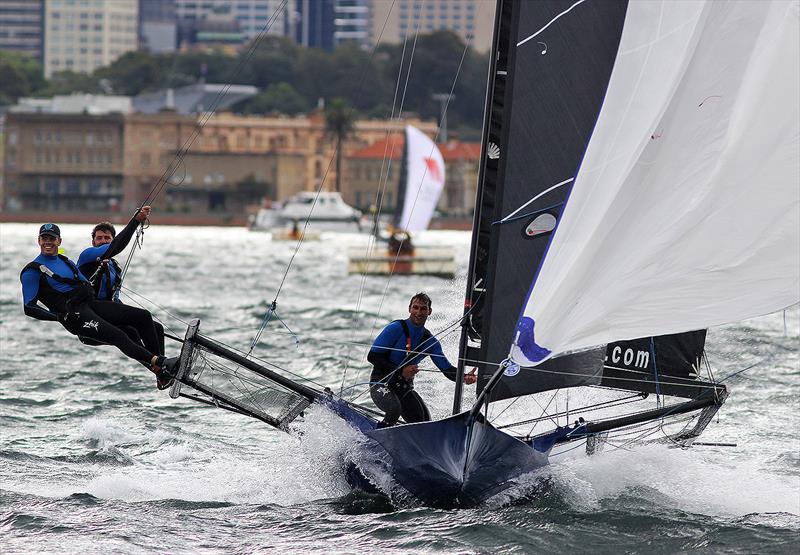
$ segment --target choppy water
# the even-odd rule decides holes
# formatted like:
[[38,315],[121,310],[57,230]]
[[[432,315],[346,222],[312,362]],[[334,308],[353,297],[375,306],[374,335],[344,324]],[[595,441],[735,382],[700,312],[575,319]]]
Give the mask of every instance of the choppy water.
[[[23,317],[17,272],[38,253],[35,225],[0,225],[0,550],[4,552],[197,552],[366,553],[681,552],[792,553],[800,546],[800,474],[798,310],[711,331],[707,348],[718,377],[757,364],[728,383],[732,395],[702,439],[738,443],[736,448],[700,447],[684,451],[657,446],[561,459],[528,481],[527,497],[497,499],[482,508],[454,511],[390,507],[383,500],[349,493],[337,461],[349,432],[315,412],[307,416],[302,442],[241,416],[172,399],[155,389],[152,375],[110,348],[85,348],[57,325]],[[408,296],[424,288],[434,299],[430,328],[441,329],[460,314],[464,275],[453,282],[420,277],[366,278],[346,275],[346,246],[366,243],[364,237],[324,234],[322,242],[304,244],[278,300],[279,314],[301,340],[298,347],[288,334],[270,327],[257,352],[289,369],[338,389],[344,368],[352,379],[364,367],[365,344],[386,321],[403,316]],[[164,308],[150,307],[179,335],[186,329],[178,319],[201,318],[204,333],[245,349],[280,282],[294,244],[271,242],[268,236],[235,229],[153,227],[146,232],[145,249],[137,254],[126,284]],[[440,417],[448,412],[450,383],[431,374],[418,387]],[[88,242],[89,226],[64,226],[64,247],[73,259]],[[465,267],[468,234],[432,231],[420,240],[454,245]],[[446,352],[454,358],[456,338],[443,340]]]

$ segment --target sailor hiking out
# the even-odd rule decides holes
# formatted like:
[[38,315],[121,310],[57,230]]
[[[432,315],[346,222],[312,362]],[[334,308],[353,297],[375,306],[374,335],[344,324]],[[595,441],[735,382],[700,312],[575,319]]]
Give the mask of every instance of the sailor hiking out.
[[[92,246],[82,251],[78,259],[77,265],[79,270],[84,276],[88,276],[94,287],[96,299],[121,303],[119,296],[121,287],[123,271],[113,257],[120,253],[127,247],[134,235],[138,226],[147,221],[151,211],[151,206],[145,205],[134,215],[122,231],[118,235],[114,226],[109,222],[102,222],[95,225],[92,231]],[[164,356],[164,327],[160,322],[152,321],[158,342],[158,354]],[[133,341],[142,343],[142,339],[131,326],[124,326],[123,329]]]
[[[92,341],[96,344],[106,344],[115,346],[127,356],[143,364],[156,374],[159,387],[166,387],[171,379],[171,370],[175,360],[159,355],[159,348],[152,317],[148,311],[114,302],[97,300],[92,285],[72,260],[57,253],[62,241],[59,227],[51,222],[40,226],[38,240],[41,254],[24,267],[20,275],[22,285],[24,312],[29,317],[46,321],[57,321],[72,334]],[[126,325],[132,327],[143,343],[134,342],[123,329]]]
[[[414,377],[419,371],[419,363],[428,355],[437,367],[449,379],[455,382],[457,370],[447,359],[438,340],[423,326],[432,311],[430,297],[424,293],[416,293],[409,303],[409,318],[405,320],[396,320],[387,325],[374,341],[367,358],[372,365],[370,394],[373,401],[385,414],[378,427],[387,427],[396,424],[401,416],[406,423],[424,422],[431,419],[430,412],[421,397],[414,389]],[[478,378],[473,374],[466,374],[463,383],[473,384]]]

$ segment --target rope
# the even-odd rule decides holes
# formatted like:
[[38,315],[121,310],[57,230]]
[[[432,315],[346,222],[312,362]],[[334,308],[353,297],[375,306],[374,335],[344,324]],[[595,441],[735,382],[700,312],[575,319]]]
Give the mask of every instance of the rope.
[[[182,166],[184,170],[184,174],[178,185],[182,184],[186,174],[184,160],[190,149],[210,119],[216,112],[220,103],[231,87],[235,78],[250,60],[263,39],[287,4],[289,0],[282,0],[259,33],[253,41],[244,57],[240,58],[228,81],[220,90],[211,103],[211,109],[203,114],[199,119],[192,132],[184,142],[140,205],[139,210],[146,205],[153,204],[164,188],[169,180],[174,176],[177,169]],[[132,247],[121,275],[121,280],[123,279],[131,262],[135,249]],[[143,234],[144,226],[141,226],[137,234],[137,243]]]
[[654,338],[650,336],[650,354],[653,361],[653,371],[655,384],[656,394],[656,406],[660,408],[660,401],[661,395],[660,390],[660,386],[658,374],[657,363],[654,342]]
[[[382,212],[389,175],[394,157],[388,158],[391,132],[387,127],[385,137],[385,145],[379,180],[379,187],[377,191],[375,200],[376,210],[372,231],[369,238],[366,252],[368,256],[374,252],[380,225],[380,216]],[[404,40],[392,104],[390,115],[390,122],[394,117],[394,112],[397,105],[397,100],[408,41],[406,36]],[[365,270],[361,275],[361,280],[357,297],[356,306],[352,321],[355,329],[359,324],[359,314],[366,286],[367,274]],[[351,358],[349,348],[345,358],[345,365],[340,386],[340,397],[343,391]],[[401,121],[407,88],[404,87],[396,120]],[[417,40],[419,25],[419,20],[416,25],[414,44],[408,66],[409,73],[412,64]],[[386,291],[384,291],[379,304],[378,315],[382,307]],[[378,316],[373,324],[373,334]],[[355,379],[358,379],[360,372]]]
[[[340,145],[337,140],[337,146],[330,158],[328,164],[318,187],[310,210],[303,227],[303,232],[300,237],[285,270],[274,296],[273,303],[276,303],[297,254],[305,238],[305,232],[309,225],[311,216],[316,206],[320,194],[323,188],[332,165],[340,148]],[[381,37],[379,36],[369,55],[369,61],[373,59]],[[364,84],[366,77],[366,67],[361,74],[357,88],[360,89]],[[385,29],[386,23],[391,12],[390,10],[381,32]],[[348,117],[355,111],[351,106]],[[394,5],[394,0],[392,6]]]

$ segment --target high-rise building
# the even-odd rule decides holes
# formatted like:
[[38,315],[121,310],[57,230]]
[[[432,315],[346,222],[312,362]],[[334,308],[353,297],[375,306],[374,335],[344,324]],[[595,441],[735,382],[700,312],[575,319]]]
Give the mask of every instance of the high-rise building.
[[49,0],[45,3],[44,18],[44,52],[43,56],[44,74],[48,79],[55,72],[67,70],[83,73],[90,73],[97,68],[111,64],[124,53],[138,49],[138,2],[127,0]]
[[334,49],[334,10],[335,0],[295,0],[294,11],[291,15],[294,41],[306,47],[330,50]]
[[140,49],[155,53],[171,52],[175,50],[177,45],[177,21],[175,0],[139,0],[139,31]]
[[363,47],[368,47],[371,43],[370,10],[371,0],[295,0],[294,11],[291,16],[294,40],[299,44],[308,47],[331,50],[346,43],[355,43]]
[[290,2],[282,0],[175,0],[176,13],[180,23],[194,22],[208,18],[211,14],[218,13],[222,10],[227,11],[238,24],[239,29],[247,41],[255,38],[264,30],[266,34],[283,36],[288,34],[288,18]]
[[398,43],[417,34],[430,33],[441,29],[449,30],[460,36],[465,42],[469,41],[473,49],[482,52],[490,51],[494,22],[495,3],[487,0],[371,0],[371,28],[370,39],[371,43]]
[[41,61],[42,42],[43,0],[0,0],[0,50],[8,50],[28,54]]
[[351,41],[365,48],[370,45],[370,0],[335,0],[334,9],[334,34],[333,38],[334,48]]

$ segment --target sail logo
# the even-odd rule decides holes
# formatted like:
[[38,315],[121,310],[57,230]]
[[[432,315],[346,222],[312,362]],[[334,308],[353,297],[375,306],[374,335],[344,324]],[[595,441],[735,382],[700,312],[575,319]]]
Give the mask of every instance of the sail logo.
[[424,161],[427,167],[428,172],[435,181],[439,182],[443,182],[442,174],[441,170],[437,162],[434,158],[426,157],[425,156]]
[[[611,361],[615,364],[622,364],[629,367],[632,366],[645,369],[649,367],[649,360],[650,354],[648,351],[636,350],[629,348],[624,350],[619,346],[615,346],[610,353]],[[608,361],[608,355],[606,355],[606,361]]]
[[99,322],[94,320],[90,320],[90,321],[84,323],[83,326],[84,329],[94,329],[96,332],[98,329]]

